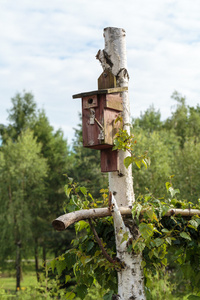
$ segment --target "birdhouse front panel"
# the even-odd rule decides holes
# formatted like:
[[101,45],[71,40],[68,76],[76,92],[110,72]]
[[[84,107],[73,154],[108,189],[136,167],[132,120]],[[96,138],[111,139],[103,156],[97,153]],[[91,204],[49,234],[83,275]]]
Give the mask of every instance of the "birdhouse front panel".
[[108,94],[104,93],[105,94],[100,94],[88,95],[82,98],[82,119],[83,141],[83,146],[88,147],[94,149],[99,149],[99,150],[113,147],[113,142],[114,136],[118,130],[119,124],[115,124],[115,120],[120,114],[122,110],[122,100],[119,93]]

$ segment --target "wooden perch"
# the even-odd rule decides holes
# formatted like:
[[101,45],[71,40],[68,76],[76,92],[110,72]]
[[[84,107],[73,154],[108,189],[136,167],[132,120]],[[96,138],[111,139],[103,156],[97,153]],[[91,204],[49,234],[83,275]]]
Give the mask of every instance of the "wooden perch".
[[[111,216],[111,212],[110,208],[98,208],[94,209],[89,209],[76,211],[69,213],[63,215],[54,220],[53,220],[52,224],[54,228],[58,231],[62,231],[72,224],[81,220],[98,218],[101,217]],[[171,215],[177,216],[175,215],[187,216],[200,215],[200,210],[194,209],[169,209],[165,216],[173,216]],[[120,210],[121,215],[131,215],[132,211],[132,207],[119,207],[119,212]],[[143,213],[144,211],[140,212]]]

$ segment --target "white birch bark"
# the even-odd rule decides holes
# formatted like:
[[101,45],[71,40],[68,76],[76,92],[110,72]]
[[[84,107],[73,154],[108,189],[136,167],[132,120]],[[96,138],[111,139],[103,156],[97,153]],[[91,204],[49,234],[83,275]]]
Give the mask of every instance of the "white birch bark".
[[[62,215],[56,219],[52,221],[53,228],[59,231],[62,231],[72,224],[81,220],[92,219],[110,216],[112,215],[111,212],[110,208],[106,207],[103,208],[87,209],[76,211]],[[184,217],[199,215],[200,217],[200,210],[194,209],[170,209],[166,212],[165,216],[174,216],[181,215]],[[124,207],[120,206],[119,209],[121,215],[131,216],[132,212],[132,208],[130,207]],[[141,210],[140,214],[142,215],[145,211],[146,210]]]
[[[112,213],[114,220],[116,242],[117,256],[126,266],[118,272],[118,299],[125,300],[129,300],[133,299],[138,300],[145,300],[143,273],[141,267],[141,255],[136,255],[127,252],[127,241],[121,242],[125,232],[127,232],[129,238],[134,238],[127,227],[125,225],[118,207],[123,206],[131,206],[135,200],[134,197],[132,171],[132,166],[130,165],[128,169],[124,166],[124,159],[129,154],[120,150],[119,153],[119,172],[115,172],[109,173],[109,188],[113,195],[112,199],[114,208]],[[104,29],[105,49],[98,52],[97,57],[100,60],[103,70],[108,69],[117,77],[117,85],[121,87],[124,86],[128,86],[129,78],[127,68],[125,32],[123,29],[117,28],[109,27]],[[130,108],[128,95],[128,91],[122,92],[123,106],[123,111],[122,115],[124,123],[124,128],[130,133]]]
[[[124,29],[109,27],[104,29],[105,46],[105,50],[99,50],[97,57],[100,60],[103,70],[108,69],[117,77],[117,85],[120,87],[128,86],[129,77],[127,69],[126,48],[126,35]],[[124,165],[123,161],[128,154],[123,151],[119,151],[119,172],[113,172],[109,173],[109,188],[113,195],[114,194],[118,204],[118,206],[131,206],[134,201],[133,183],[132,172],[132,166],[130,165],[128,169]],[[125,124],[124,128],[130,133],[130,107],[128,95],[128,91],[122,92],[123,106],[123,110],[122,115],[124,124]]]

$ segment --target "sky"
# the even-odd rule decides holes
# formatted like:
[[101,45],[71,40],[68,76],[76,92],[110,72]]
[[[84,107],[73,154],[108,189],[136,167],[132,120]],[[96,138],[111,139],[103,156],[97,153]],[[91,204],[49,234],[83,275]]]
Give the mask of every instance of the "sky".
[[160,110],[163,120],[170,116],[175,103],[170,97],[175,90],[186,97],[186,103],[191,106],[195,106],[200,103],[200,0],[110,0],[4,0],[0,0],[0,123],[7,124],[8,111],[11,107],[11,99],[17,93],[32,92],[39,109],[44,109],[51,125],[57,130],[61,128],[70,145],[74,137],[74,130],[80,122],[79,115],[81,111],[81,99],[72,99],[72,95],[82,92],[96,90],[98,78],[102,72],[100,64],[95,57],[99,49],[104,49],[103,29],[107,27],[117,27],[125,29],[126,35],[128,72],[130,76],[129,85],[129,93],[131,113],[131,117],[138,117],[153,104],[156,110]]

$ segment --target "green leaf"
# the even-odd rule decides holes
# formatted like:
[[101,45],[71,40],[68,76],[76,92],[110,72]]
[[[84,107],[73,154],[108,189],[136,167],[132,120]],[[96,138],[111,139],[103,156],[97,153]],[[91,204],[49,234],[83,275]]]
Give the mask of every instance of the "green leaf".
[[139,230],[143,238],[146,239],[152,236],[154,231],[153,225],[151,224],[147,224],[142,222],[141,224],[140,222],[139,229]]
[[154,209],[150,209],[146,210],[146,213],[151,221],[153,220],[155,214],[153,210]]
[[137,204],[134,206],[133,205],[132,214],[132,218],[134,219],[136,215],[136,219],[139,220],[140,213],[142,209],[142,205],[140,205],[139,203]]
[[69,177],[68,178],[68,179],[71,185],[72,181],[73,183],[73,178]]
[[64,187],[66,196],[69,198],[71,190],[73,189],[71,188],[69,188],[68,185],[64,185],[66,186]]
[[143,268],[146,266],[146,262],[143,260],[142,259],[141,266]]
[[195,295],[191,295],[186,299],[191,300],[200,300],[200,297]]
[[103,296],[103,300],[112,300],[112,295],[115,293],[113,292],[115,291],[111,290]]
[[92,195],[90,194],[92,193],[88,193],[88,196],[92,199],[90,200],[94,201],[94,199]]
[[160,259],[164,259],[165,256],[167,252],[166,249],[167,249],[166,244],[163,244],[162,246],[158,248],[159,252],[158,250],[158,256]]
[[133,162],[133,158],[131,156],[127,156],[124,160],[124,164],[127,169],[132,162]]
[[182,238],[187,239],[191,241],[191,237],[185,232],[181,232],[180,235]]
[[158,258],[159,258],[159,252],[157,248],[154,248],[153,251],[153,255]]
[[80,285],[76,287],[77,296],[81,298],[82,299],[84,299],[87,293],[87,286],[83,284]]
[[85,195],[87,194],[87,189],[84,187],[80,187],[80,190],[84,196]]
[[120,116],[117,116],[116,120],[115,118],[115,125],[119,120],[122,124],[123,123],[123,119],[122,116],[118,115]]
[[74,299],[76,295],[74,295],[76,294],[72,292],[68,292],[65,294],[65,298],[68,300]]
[[65,283],[67,283],[71,278],[71,276],[70,275],[66,275],[65,278]]
[[123,242],[128,240],[129,235],[128,231],[124,233],[122,238],[121,243],[122,245]]
[[169,233],[170,231],[168,229],[164,228],[161,230],[163,233]]
[[135,158],[134,161],[138,168],[140,169],[141,167],[141,159]]
[[160,262],[165,266],[167,266],[167,262],[168,264],[167,259],[168,258],[165,258]]
[[94,245],[94,242],[92,241],[88,241],[86,245],[86,249],[88,253],[93,247]]
[[142,162],[144,165],[147,170],[147,161],[144,159],[143,158]]
[[145,248],[146,246],[145,242],[140,241],[136,244],[135,249],[137,250],[141,253]]
[[198,223],[199,226],[200,224],[200,218],[199,217],[194,220]]
[[70,250],[68,250],[67,252],[66,250],[65,257],[65,262],[66,260],[68,270],[70,270],[76,262],[76,254],[74,253]]
[[167,243],[171,245],[171,238],[169,237],[166,238]]
[[197,223],[194,219],[190,220],[189,222],[192,226],[193,227],[196,229],[197,229],[199,224],[198,225],[198,221]]
[[164,243],[164,239],[160,238],[158,238],[154,239],[154,240],[156,247],[158,247],[162,245]]
[[59,277],[61,275],[63,270],[66,268],[67,264],[66,260],[64,259],[65,260],[60,260],[56,261],[56,267]]
[[89,227],[89,224],[85,221],[81,220],[83,221],[80,221],[75,224],[75,228],[77,232],[78,232]]
[[166,182],[165,186],[166,185],[167,192],[172,185],[170,184],[172,183]]
[[50,262],[52,270],[53,274],[54,272],[54,271],[56,263],[56,259],[55,259]]
[[180,190],[179,189],[175,189],[171,186],[172,187],[168,187],[170,188],[168,189],[170,193],[172,198],[178,193],[180,193]]

